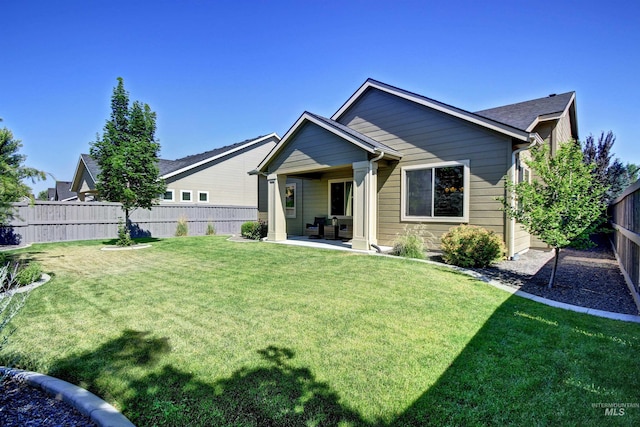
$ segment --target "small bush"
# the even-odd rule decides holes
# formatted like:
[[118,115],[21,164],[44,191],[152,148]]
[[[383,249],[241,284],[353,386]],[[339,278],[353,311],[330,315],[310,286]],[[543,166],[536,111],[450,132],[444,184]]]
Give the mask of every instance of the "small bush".
[[43,272],[42,267],[39,263],[32,261],[25,265],[19,267],[18,272],[16,276],[16,280],[19,286],[24,286],[28,285],[37,281],[41,278]]
[[460,225],[452,228],[441,238],[441,248],[443,252],[443,258],[446,263],[463,267],[485,267],[503,258],[505,253],[505,248],[501,238],[493,232],[477,226]]
[[427,230],[426,226],[422,224],[418,224],[410,229],[405,226],[403,234],[397,235],[393,243],[393,248],[391,252],[394,255],[410,258],[423,259],[425,258],[425,247],[427,243],[432,241],[434,237],[432,233]]
[[261,221],[249,221],[251,222],[246,222],[241,225],[241,235],[248,239],[259,240],[267,236],[268,227],[266,222]]
[[120,217],[118,224],[118,239],[116,243],[117,246],[130,246],[134,244],[134,242],[131,238],[129,227],[124,222]]
[[175,234],[176,237],[180,237],[187,236],[188,234],[188,227],[187,218],[185,217],[180,217],[178,221]]
[[216,234],[215,230],[215,226],[211,223],[208,223],[207,225],[206,234],[207,236],[211,236]]

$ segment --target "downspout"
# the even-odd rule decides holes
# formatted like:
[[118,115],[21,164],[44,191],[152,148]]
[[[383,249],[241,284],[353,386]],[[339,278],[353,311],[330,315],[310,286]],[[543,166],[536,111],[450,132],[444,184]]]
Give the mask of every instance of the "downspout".
[[[535,133],[531,133],[529,136],[531,143],[527,146],[516,150],[512,152],[511,161],[511,180],[515,185],[516,179],[516,161],[517,157],[521,152],[529,150],[536,145],[541,143],[540,137]],[[509,243],[508,246],[508,260],[514,260],[515,254],[515,233],[516,223],[515,218],[510,218],[510,227],[508,239]],[[512,208],[515,207],[516,200],[515,199],[515,194],[511,191],[510,198],[510,204]]]
[[[373,169],[373,163],[377,162],[383,158],[385,154],[384,151],[374,147],[374,153],[377,152],[381,153],[377,157],[373,158],[369,161],[369,173],[371,173]],[[371,236],[371,232],[372,228],[376,226],[376,224],[370,224],[370,217],[371,219],[370,212],[371,204],[369,200],[366,204],[366,217],[368,222],[368,228],[367,232],[369,237]],[[379,246],[370,243],[371,248],[372,246],[378,253],[382,252]],[[369,197],[372,191],[377,191],[377,187],[376,189],[369,189],[370,194],[368,195]]]

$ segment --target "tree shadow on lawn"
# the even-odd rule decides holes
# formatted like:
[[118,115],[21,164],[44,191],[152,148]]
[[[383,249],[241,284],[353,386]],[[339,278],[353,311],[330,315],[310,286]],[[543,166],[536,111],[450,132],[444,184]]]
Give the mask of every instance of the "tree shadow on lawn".
[[601,425],[620,420],[626,425],[640,425],[640,409],[627,409],[626,419],[613,420],[611,416],[605,416],[604,408],[597,408],[592,404],[614,402],[638,402],[640,379],[636,374],[638,369],[637,350],[640,340],[631,329],[619,334],[603,327],[600,321],[593,321],[594,317],[549,308],[513,295],[494,312],[435,383],[424,392],[401,416],[391,423],[391,427],[435,425]]
[[[151,369],[161,354],[170,351],[168,338],[152,338],[148,332],[125,330],[121,336],[104,344],[94,351],[59,361],[51,370],[51,375],[82,386],[108,401],[116,402],[123,407],[123,412],[135,425],[272,426],[335,426],[341,424],[347,426],[370,426],[354,411],[341,405],[339,396],[325,383],[317,381],[309,368],[291,366],[290,361],[296,354],[290,349],[271,346],[257,351],[263,361],[262,366],[241,368],[227,378],[220,379],[211,384],[196,379],[192,374],[170,365],[166,365],[159,369]],[[117,396],[110,395],[102,386],[111,376],[125,383]],[[152,373],[134,379],[129,372],[132,366],[143,366]]]

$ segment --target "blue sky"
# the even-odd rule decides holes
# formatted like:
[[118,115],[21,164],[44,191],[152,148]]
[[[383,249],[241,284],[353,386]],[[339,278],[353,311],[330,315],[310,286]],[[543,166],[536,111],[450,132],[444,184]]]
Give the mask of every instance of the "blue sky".
[[[50,172],[57,180],[71,180],[81,153],[86,153],[110,114],[110,97],[120,75],[132,99],[147,103],[157,114],[157,136],[161,144],[163,158],[174,159],[273,132],[283,135],[304,110],[330,117],[368,77],[471,111],[576,90],[580,139],[612,129],[617,138],[614,150],[623,162],[640,163],[640,119],[638,71],[640,67],[640,6],[630,1],[404,1],[205,1],[199,0],[111,1],[3,1],[1,7],[0,118],[23,144],[22,153],[27,155],[27,165]],[[53,185],[53,179],[32,185],[36,193]]]

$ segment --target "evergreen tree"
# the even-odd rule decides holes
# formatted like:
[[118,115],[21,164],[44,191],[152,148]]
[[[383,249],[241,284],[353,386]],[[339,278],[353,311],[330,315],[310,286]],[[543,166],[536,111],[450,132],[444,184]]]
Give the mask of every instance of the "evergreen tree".
[[548,286],[553,287],[557,269],[560,249],[570,246],[585,247],[592,245],[589,236],[600,224],[607,206],[603,196],[608,188],[595,178],[594,170],[597,165],[585,163],[583,153],[578,142],[568,142],[561,145],[555,156],[551,156],[548,146],[538,146],[531,150],[532,159],[524,162],[533,170],[535,178],[532,182],[507,183],[508,190],[515,195],[516,203],[509,203],[506,199],[502,200],[508,217],[516,219],[529,233],[539,237],[542,241],[554,248],[555,254],[554,265]]
[[111,116],[105,125],[102,138],[98,135],[90,150],[91,157],[96,161],[101,170],[96,185],[99,195],[104,200],[122,203],[127,230],[130,224],[129,218],[130,212],[138,208],[150,209],[158,203],[158,198],[166,189],[166,185],[159,175],[158,160],[160,145],[155,139],[156,115],[148,105],[136,101],[129,107],[129,94],[124,88],[123,78],[118,78],[118,85],[114,88],[111,103]]
[[31,188],[22,181],[29,178],[33,182],[46,179],[45,172],[24,166],[26,156],[19,154],[19,150],[22,146],[21,141],[14,138],[13,133],[5,127],[0,130],[0,225],[5,225],[12,219],[15,212],[12,203],[16,202],[25,197],[31,197]]

